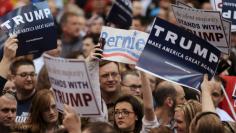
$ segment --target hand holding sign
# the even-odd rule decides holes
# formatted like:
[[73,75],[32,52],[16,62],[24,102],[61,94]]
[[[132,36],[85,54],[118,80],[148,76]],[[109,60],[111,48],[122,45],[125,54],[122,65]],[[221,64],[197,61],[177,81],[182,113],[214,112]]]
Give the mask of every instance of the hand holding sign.
[[18,38],[17,40],[16,35],[12,35],[14,36],[9,37],[6,41],[4,45],[4,49],[3,60],[6,59],[10,61],[14,58],[15,58],[16,54],[16,51],[18,47]]

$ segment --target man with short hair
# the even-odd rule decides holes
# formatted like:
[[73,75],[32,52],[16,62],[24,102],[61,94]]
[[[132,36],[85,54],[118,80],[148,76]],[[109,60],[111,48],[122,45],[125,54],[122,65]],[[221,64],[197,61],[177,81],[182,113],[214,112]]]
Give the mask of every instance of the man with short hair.
[[112,113],[114,109],[114,104],[117,99],[121,96],[120,85],[121,80],[119,68],[119,64],[115,62],[107,61],[104,60],[100,62],[99,67],[99,75],[100,85],[102,97],[106,104],[108,109],[108,116],[109,122],[113,123],[114,122],[113,113]]
[[79,18],[84,16],[81,16],[76,13],[70,12],[65,12],[62,17],[61,20],[62,38],[62,50],[61,55],[62,57],[66,57],[69,53],[76,51],[81,51],[82,49],[82,38],[80,34],[80,22]]
[[0,97],[0,132],[3,133],[9,133],[11,128],[14,124],[15,122],[16,114],[17,102],[14,96],[8,93],[5,94],[1,96]]
[[31,105],[32,100],[35,94],[36,75],[34,66],[33,61],[25,58],[21,58],[21,59],[15,61],[11,64],[10,69],[16,88],[16,92],[17,104],[18,105],[17,109],[17,113],[16,122],[19,123],[25,122],[29,115],[28,113]]
[[210,83],[213,87],[213,89],[211,93],[211,95],[214,105],[216,109],[216,113],[220,116],[221,121],[230,121],[234,122],[234,121],[227,112],[222,109],[221,109],[218,107],[220,102],[223,101],[224,97],[223,90],[221,88],[222,83],[223,83],[221,79],[219,78],[221,77],[215,76],[210,82]]
[[140,76],[138,72],[134,70],[129,70],[131,71],[124,71],[126,72],[122,73],[121,78],[122,79],[121,86],[121,90],[123,94],[128,94],[140,97],[142,97],[142,89],[141,91],[142,85]]
[[176,103],[177,92],[173,84],[173,83],[166,81],[162,81],[164,82],[159,83],[157,87],[154,91],[153,93],[154,99],[157,105],[157,106],[155,109],[155,113],[159,124],[162,125],[170,127],[172,129],[174,129],[174,123],[173,119],[174,115],[174,110]]

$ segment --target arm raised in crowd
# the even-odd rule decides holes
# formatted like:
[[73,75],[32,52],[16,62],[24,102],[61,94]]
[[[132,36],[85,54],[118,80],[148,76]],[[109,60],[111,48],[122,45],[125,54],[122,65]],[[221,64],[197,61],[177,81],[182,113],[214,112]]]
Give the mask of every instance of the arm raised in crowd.
[[155,116],[153,103],[153,99],[152,92],[150,86],[150,82],[147,77],[145,73],[143,72],[141,72],[141,77],[143,88],[143,94],[144,110],[144,114],[145,120],[149,121],[153,121],[155,120]]
[[73,107],[66,105],[64,105],[64,115],[63,124],[66,129],[67,129],[68,133],[81,133],[81,123],[80,118],[77,114],[73,108]]
[[95,60],[99,60],[103,57],[102,54],[103,51],[100,47],[101,44],[98,44],[94,46],[94,47],[87,58],[85,59],[87,62],[91,62]]
[[208,79],[208,75],[206,74],[205,73],[203,80],[202,85],[201,83],[202,98],[202,112],[215,112],[215,109],[214,104],[212,99],[211,94],[213,87],[211,83]]
[[7,76],[11,62],[15,57],[17,48],[18,48],[18,38],[17,40],[16,36],[12,36],[10,37],[5,41],[4,46],[3,57],[0,63],[0,76],[6,79],[7,77]]

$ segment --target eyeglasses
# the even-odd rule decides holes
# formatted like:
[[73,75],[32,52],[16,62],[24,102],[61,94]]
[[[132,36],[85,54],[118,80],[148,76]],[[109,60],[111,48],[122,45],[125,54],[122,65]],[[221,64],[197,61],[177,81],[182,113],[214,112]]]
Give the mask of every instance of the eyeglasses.
[[25,78],[29,76],[32,78],[36,76],[37,74],[33,72],[31,73],[24,73],[16,74],[14,75],[19,75],[20,77]]
[[119,117],[120,115],[124,117],[128,117],[130,113],[134,113],[135,112],[131,112],[127,110],[124,110],[120,111],[116,110],[114,113],[115,117]]
[[138,89],[142,88],[142,85],[126,85],[122,83],[121,85],[127,87],[128,87],[132,90],[130,91],[134,91]]
[[108,73],[101,75],[102,78],[106,78],[107,79],[111,76],[113,78],[115,78],[120,74],[116,72],[110,72],[112,73]]

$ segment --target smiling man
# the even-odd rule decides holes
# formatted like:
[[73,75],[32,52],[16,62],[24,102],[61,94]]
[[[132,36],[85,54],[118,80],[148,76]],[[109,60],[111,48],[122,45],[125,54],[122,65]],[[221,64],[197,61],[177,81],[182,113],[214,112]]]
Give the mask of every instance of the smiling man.
[[101,61],[99,65],[99,75],[100,85],[102,97],[106,104],[108,109],[108,116],[109,122],[113,123],[114,119],[113,116],[114,104],[115,102],[121,95],[120,87],[121,79],[119,68],[119,67],[118,63],[114,62],[107,61],[103,60],[105,61]]
[[23,58],[13,62],[10,67],[10,70],[16,87],[16,91],[17,105],[18,105],[17,110],[16,122],[18,123],[25,122],[28,117],[29,113],[28,115],[29,108],[31,104],[32,99],[35,94],[35,90],[36,78],[35,68],[33,63],[32,60],[31,60]]

